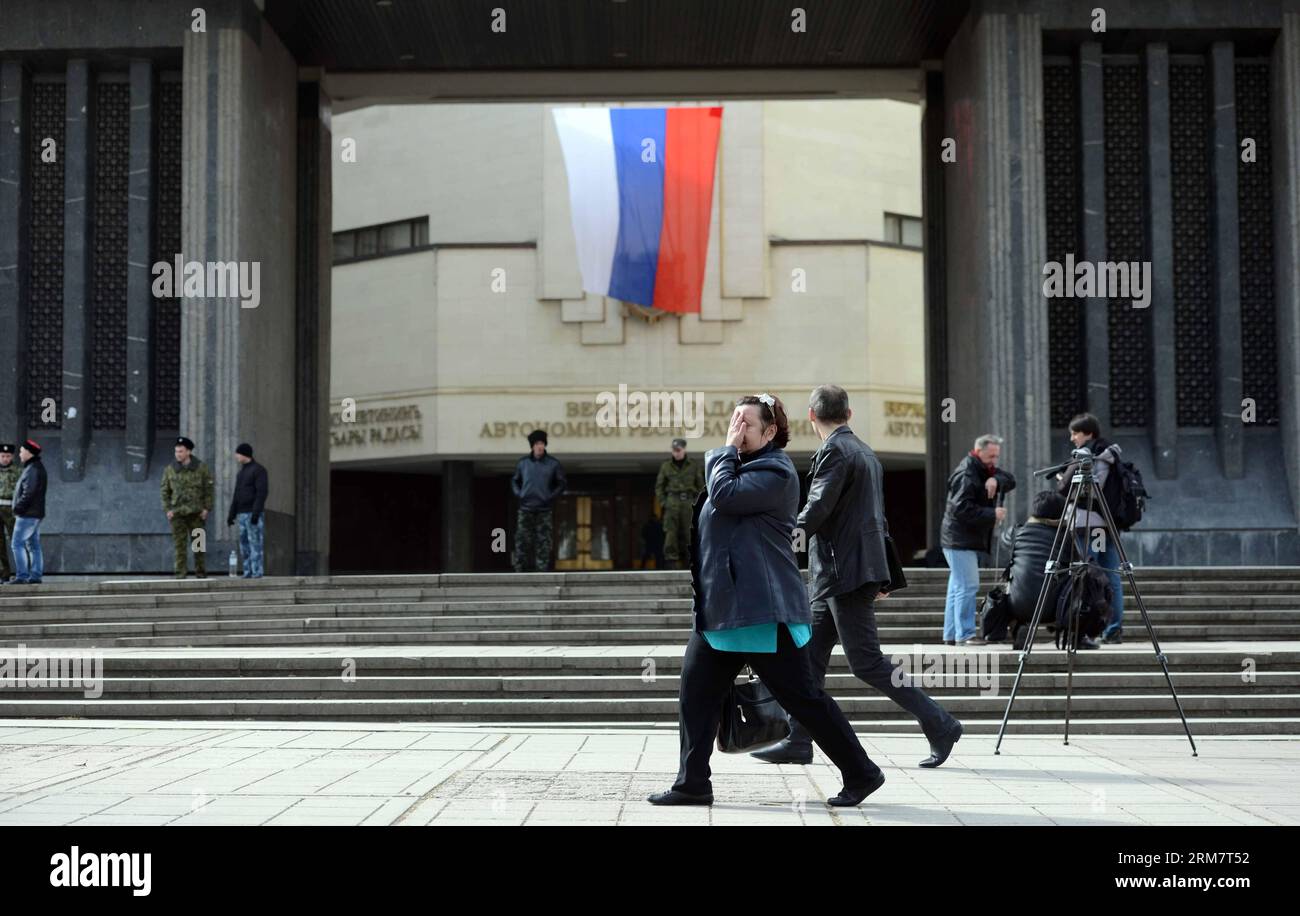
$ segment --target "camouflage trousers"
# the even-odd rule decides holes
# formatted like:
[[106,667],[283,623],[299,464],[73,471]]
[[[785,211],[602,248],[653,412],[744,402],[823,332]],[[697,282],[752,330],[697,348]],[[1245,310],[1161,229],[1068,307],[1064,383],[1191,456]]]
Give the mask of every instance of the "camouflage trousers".
[[665,537],[665,555],[670,568],[681,569],[689,568],[690,557],[689,553],[693,512],[693,501],[681,499],[671,494],[663,507],[662,520]]
[[552,541],[552,513],[551,509],[541,510],[526,510],[521,508],[518,512],[515,539],[516,543],[512,566],[516,572],[545,571],[549,570]]
[[15,575],[14,565],[11,559],[11,544],[14,528],[14,519],[12,508],[8,506],[0,507],[0,534],[3,538],[3,542],[0,546],[0,582]]
[[[170,521],[174,546],[174,569],[176,577],[183,578],[187,573],[188,562],[187,557],[191,550],[193,530],[204,528],[205,523],[199,514],[185,515],[177,513]],[[194,550],[194,563],[196,575],[205,575],[206,552]]]

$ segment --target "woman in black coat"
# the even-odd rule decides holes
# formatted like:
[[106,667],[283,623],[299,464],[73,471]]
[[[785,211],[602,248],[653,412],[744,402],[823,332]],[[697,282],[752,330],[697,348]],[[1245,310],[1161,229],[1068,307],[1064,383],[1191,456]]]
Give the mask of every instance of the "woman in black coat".
[[692,568],[696,595],[693,632],[684,657],[679,698],[680,767],[672,789],[647,798],[655,805],[710,805],[713,800],[709,760],[718,731],[722,704],[737,675],[747,663],[769,688],[781,706],[804,725],[841,771],[845,788],[828,802],[835,806],[855,806],[884,783],[884,774],[868,757],[839,706],[815,683],[806,646],[811,636],[811,613],[806,588],[793,553],[792,536],[799,503],[799,478],[792,461],[782,450],[789,437],[787,418],[780,400],[768,394],[740,398],[731,420],[726,445],[705,454],[706,493],[702,494]]

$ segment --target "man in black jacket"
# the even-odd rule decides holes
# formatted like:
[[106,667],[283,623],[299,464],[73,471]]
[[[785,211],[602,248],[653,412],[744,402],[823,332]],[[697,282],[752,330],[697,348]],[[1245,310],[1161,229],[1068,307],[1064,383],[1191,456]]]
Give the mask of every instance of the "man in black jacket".
[[[834,645],[841,641],[852,672],[917,718],[931,745],[931,755],[919,765],[932,768],[944,762],[963,731],[960,723],[891,664],[881,651],[874,612],[874,601],[890,583],[886,539],[887,527],[883,507],[883,470],[874,453],[847,425],[852,414],[845,389],[827,384],[812,391],[808,416],[823,444],[813,458],[810,489],[796,526],[808,540],[813,626],[810,657],[817,686],[822,688]],[[809,763],[812,759],[811,737],[793,718],[790,738],[753,756],[774,763]]]
[[[1018,626],[1031,620],[1045,578],[1045,565],[1050,555],[1065,504],[1064,497],[1050,490],[1035,494],[1030,517],[1015,532],[1011,545],[1011,553],[1008,567],[1010,578],[1007,591],[1009,616]],[[1059,578],[1049,584],[1043,620],[1050,621],[1054,612],[1059,582]]]
[[979,585],[979,552],[989,553],[991,547],[994,526],[1005,518],[1006,509],[998,504],[998,497],[1014,489],[1016,482],[1012,475],[997,467],[1002,441],[1000,437],[987,434],[976,439],[972,450],[953,471],[948,480],[946,506],[941,528],[941,546],[950,571],[945,607],[943,638],[945,645],[981,645],[985,641],[976,635],[976,596]]
[[241,578],[262,578],[264,571],[263,553],[264,537],[264,512],[268,489],[268,476],[264,466],[254,460],[252,447],[245,442],[237,446],[235,457],[242,467],[238,473],[227,521],[228,526],[238,523],[242,573]]
[[43,577],[43,557],[38,529],[45,515],[45,502],[47,486],[47,475],[40,458],[41,446],[28,438],[20,448],[19,455],[24,468],[13,495],[14,532],[11,545],[17,574],[8,584],[39,584]]
[[518,460],[512,480],[512,492],[519,501],[513,567],[516,572],[548,570],[550,561],[552,534],[552,511],[554,500],[566,489],[566,478],[561,464],[546,451],[548,441],[546,431],[538,429],[531,432],[528,437],[530,453]]

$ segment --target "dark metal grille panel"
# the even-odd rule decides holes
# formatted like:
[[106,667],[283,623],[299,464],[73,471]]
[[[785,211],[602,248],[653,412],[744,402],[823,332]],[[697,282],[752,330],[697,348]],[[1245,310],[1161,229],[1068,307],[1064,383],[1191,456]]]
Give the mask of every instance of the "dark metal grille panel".
[[[1135,63],[1107,63],[1103,69],[1104,118],[1105,122],[1106,222],[1108,261],[1144,261],[1147,249],[1144,221],[1147,198],[1144,177],[1144,88],[1141,68]],[[1148,309],[1133,309],[1131,298],[1109,300],[1108,309],[1110,370],[1111,420],[1114,426],[1144,426],[1148,421],[1148,407],[1151,397],[1151,336]]]
[[[1043,68],[1047,256],[1048,260],[1063,263],[1068,252],[1080,252],[1080,219],[1079,135],[1076,69],[1068,63],[1049,63]],[[1049,340],[1050,398],[1051,422],[1054,427],[1065,427],[1074,415],[1082,411],[1086,402],[1084,349],[1085,334],[1084,311],[1087,301],[1071,297],[1055,297],[1047,300]]]
[[1210,189],[1209,156],[1210,149],[1209,90],[1204,62],[1173,63],[1170,69],[1171,188],[1172,196],[1173,262],[1177,425],[1182,426],[1210,426],[1214,423],[1216,383],[1216,339],[1209,236]]
[[[60,427],[62,399],[64,198],[65,87],[62,83],[39,81],[32,85],[31,139],[29,169],[32,190],[31,213],[31,271],[28,340],[28,426],[35,429]],[[41,423],[42,399],[51,397],[59,407],[52,423]],[[49,163],[41,161],[42,145],[46,138],[54,140],[58,160]]]
[[[1240,245],[1240,278],[1243,396],[1255,399],[1257,423],[1275,425],[1278,421],[1277,359],[1273,286],[1273,232],[1271,191],[1270,68],[1267,61],[1238,61],[1235,66],[1235,99],[1238,135],[1238,193]],[[1244,164],[1240,157],[1240,141],[1248,137],[1256,142],[1256,162]]]
[[95,429],[124,429],[126,424],[127,332],[128,183],[130,165],[130,84],[123,82],[102,82],[97,85],[94,118],[95,175],[93,197],[93,326],[92,361],[93,425]]
[[[157,128],[156,259],[172,262],[181,248],[181,110],[182,90],[179,81],[159,81],[157,102]],[[178,299],[154,299],[155,330],[154,385],[156,428],[171,430],[179,428],[180,362],[181,320]]]

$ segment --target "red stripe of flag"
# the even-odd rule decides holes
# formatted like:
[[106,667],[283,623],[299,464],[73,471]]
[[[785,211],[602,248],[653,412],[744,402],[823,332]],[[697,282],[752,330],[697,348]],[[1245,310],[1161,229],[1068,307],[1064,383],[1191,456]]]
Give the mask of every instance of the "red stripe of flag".
[[722,114],[721,107],[706,108],[667,108],[664,148],[664,204],[653,303],[654,307],[673,312],[699,312],[705,271],[717,148]]

